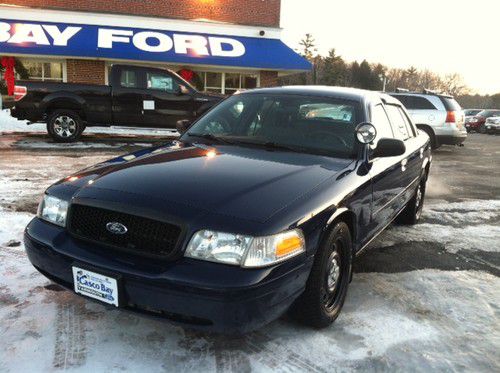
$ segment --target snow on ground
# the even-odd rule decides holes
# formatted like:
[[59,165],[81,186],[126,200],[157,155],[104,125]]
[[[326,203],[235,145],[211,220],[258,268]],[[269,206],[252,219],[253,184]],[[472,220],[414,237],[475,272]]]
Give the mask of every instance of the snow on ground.
[[407,226],[393,226],[377,239],[375,244],[381,246],[389,246],[408,241],[431,241],[442,243],[449,252],[456,252],[462,249],[500,252],[500,200],[467,200],[453,203],[445,202],[425,205],[422,217],[422,222],[413,227]]
[[[16,147],[24,149],[58,149],[65,150],[102,149],[118,149],[131,145],[126,143],[118,142],[109,143],[82,141],[71,143],[58,143],[42,141],[34,141],[23,140],[16,142]],[[134,142],[133,146],[143,147],[143,148],[155,145],[151,143],[146,143]]]
[[[88,127],[84,133],[107,134],[131,135],[136,136],[146,135],[149,136],[173,136],[178,135],[177,131],[173,129],[161,129],[121,127]],[[26,121],[21,121],[11,116],[9,109],[0,110],[0,133],[14,133],[37,132],[41,132],[45,133],[47,132],[45,123],[35,123],[28,125]]]

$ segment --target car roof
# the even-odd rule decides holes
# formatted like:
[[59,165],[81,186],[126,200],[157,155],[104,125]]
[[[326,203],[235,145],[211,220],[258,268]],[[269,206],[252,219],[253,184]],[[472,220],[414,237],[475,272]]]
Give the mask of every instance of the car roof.
[[280,87],[260,88],[242,91],[241,94],[291,94],[338,98],[361,102],[366,102],[378,98],[387,103],[401,104],[398,100],[384,93],[356,88],[329,86],[284,86]]
[[430,96],[441,97],[445,98],[454,99],[454,97],[450,95],[444,94],[435,93],[427,92],[388,92],[391,96],[406,95],[406,96],[410,95],[419,96]]

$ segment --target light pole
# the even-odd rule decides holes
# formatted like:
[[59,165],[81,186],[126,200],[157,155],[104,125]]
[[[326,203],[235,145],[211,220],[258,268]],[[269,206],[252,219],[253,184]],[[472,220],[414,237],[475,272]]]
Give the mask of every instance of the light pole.
[[382,81],[383,85],[383,92],[387,91],[386,90],[386,85],[388,81],[387,77],[383,74],[381,74],[380,73],[379,78]]

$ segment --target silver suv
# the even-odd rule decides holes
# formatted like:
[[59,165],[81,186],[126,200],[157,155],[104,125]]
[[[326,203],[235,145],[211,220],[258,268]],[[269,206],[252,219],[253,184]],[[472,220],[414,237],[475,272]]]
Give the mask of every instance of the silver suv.
[[467,136],[467,132],[465,126],[465,116],[463,111],[459,104],[452,96],[430,93],[396,92],[398,93],[388,93],[402,102],[407,109],[417,127],[428,134],[431,140],[432,148],[435,149],[444,144],[449,145],[457,145],[463,143]]

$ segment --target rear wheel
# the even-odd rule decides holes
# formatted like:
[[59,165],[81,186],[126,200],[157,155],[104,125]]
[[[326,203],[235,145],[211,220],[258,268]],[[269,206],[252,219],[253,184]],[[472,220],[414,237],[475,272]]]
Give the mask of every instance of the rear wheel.
[[85,128],[81,119],[76,113],[70,110],[56,110],[50,114],[47,124],[47,130],[50,136],[57,142],[73,142],[79,139]]
[[337,222],[330,231],[328,235],[317,251],[311,273],[307,282],[305,291],[292,307],[291,312],[292,316],[301,322],[312,327],[321,328],[329,326],[338,316],[344,303],[346,296],[352,268],[352,244],[350,232],[348,226],[343,222]]
[[420,219],[423,208],[425,193],[425,186],[426,180],[425,176],[420,182],[416,190],[414,195],[403,210],[396,219],[396,223],[407,225],[413,225],[417,223]]
[[486,128],[484,124],[482,124],[479,129],[479,131],[481,134],[485,134],[486,132]]
[[429,136],[430,140],[431,147],[432,149],[436,149],[440,147],[440,145],[438,142],[434,133],[430,128],[426,127],[419,127],[419,129],[423,131]]

